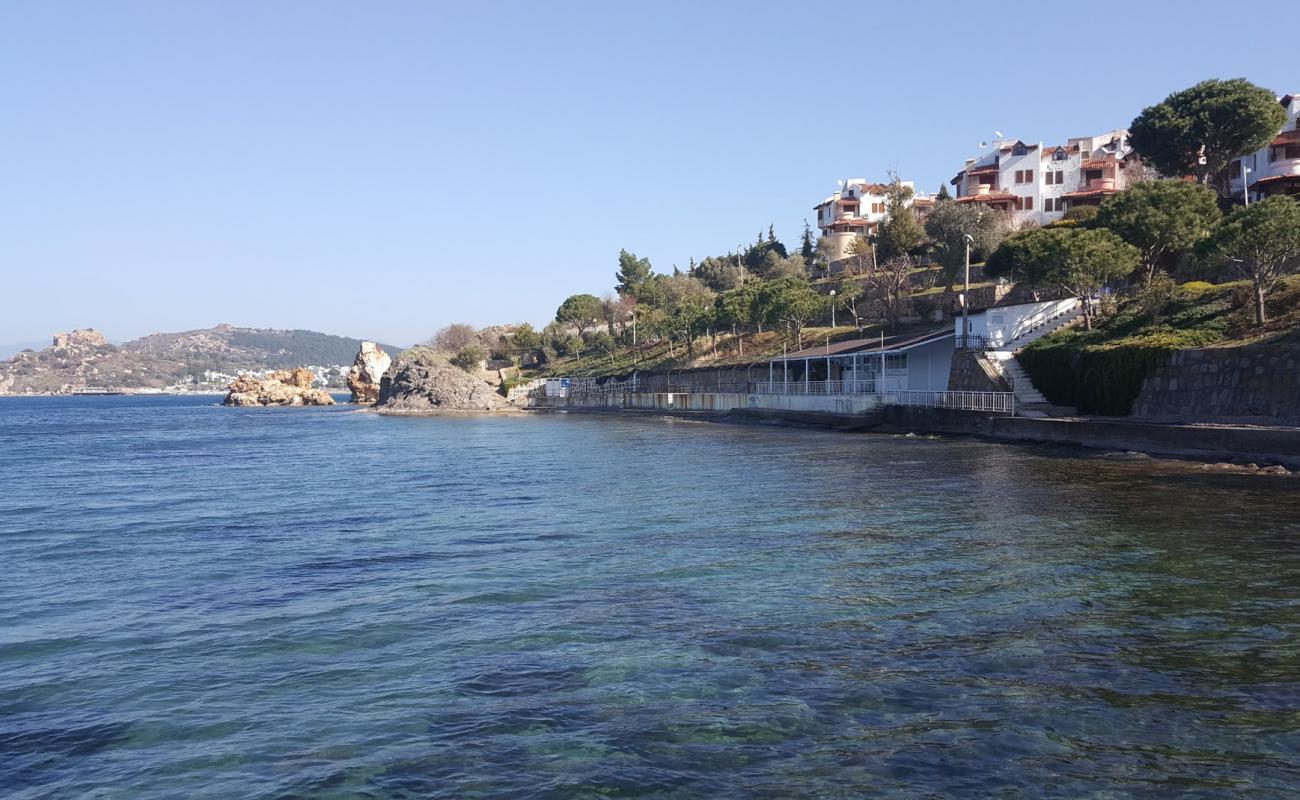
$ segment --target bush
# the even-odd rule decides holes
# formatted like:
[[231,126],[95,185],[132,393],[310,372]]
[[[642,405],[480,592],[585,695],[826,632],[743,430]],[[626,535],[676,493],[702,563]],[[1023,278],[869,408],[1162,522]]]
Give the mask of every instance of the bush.
[[1080,413],[1113,416],[1128,415],[1145,379],[1151,370],[1161,365],[1182,345],[1169,342],[1152,341],[1146,344],[1106,345],[1086,345],[1081,347],[1070,340],[1043,344],[1041,340],[1032,344],[1019,354],[1018,359],[1038,390],[1052,403],[1076,407]]
[[1154,316],[1158,314],[1181,296],[1182,292],[1178,284],[1169,274],[1162,271],[1157,271],[1146,280],[1137,286],[1132,298],[1132,302],[1140,313],[1146,316]]
[[488,356],[488,352],[481,344],[471,343],[462,347],[450,360],[452,364],[468,372],[476,371]]

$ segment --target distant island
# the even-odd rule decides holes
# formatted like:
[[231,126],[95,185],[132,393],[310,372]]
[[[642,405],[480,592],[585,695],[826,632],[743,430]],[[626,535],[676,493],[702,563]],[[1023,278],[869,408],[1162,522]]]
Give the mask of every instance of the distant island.
[[[49,346],[40,350],[25,350],[7,361],[0,361],[0,395],[65,394],[90,390],[222,391],[241,372],[266,372],[308,365],[327,388],[343,388],[347,372],[361,345],[361,340],[311,331],[246,328],[222,324],[210,328],[170,333],[157,333],[113,346],[101,332],[89,328],[54,335]],[[400,353],[402,348],[382,344],[388,353]]]

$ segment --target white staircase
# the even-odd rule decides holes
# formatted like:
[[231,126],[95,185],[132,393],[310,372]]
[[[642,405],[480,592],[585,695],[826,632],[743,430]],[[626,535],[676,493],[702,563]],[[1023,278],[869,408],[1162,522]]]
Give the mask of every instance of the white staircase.
[[1053,407],[1036,388],[1016,358],[1016,354],[1031,342],[1056,331],[1074,324],[1083,318],[1082,304],[1076,303],[1073,307],[1043,321],[1034,327],[1022,332],[1014,339],[987,354],[1012,389],[1016,401],[1017,413],[1030,417],[1047,417],[1050,413],[1041,407],[1046,407],[1052,411],[1069,413],[1073,410]]

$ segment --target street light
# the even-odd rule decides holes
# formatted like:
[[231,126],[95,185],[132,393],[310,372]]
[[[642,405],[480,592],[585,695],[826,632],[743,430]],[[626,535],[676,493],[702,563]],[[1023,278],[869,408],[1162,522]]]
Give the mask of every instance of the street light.
[[1243,159],[1241,162],[1243,194],[1243,204],[1248,207],[1249,201],[1248,180],[1247,175],[1253,171],[1253,169],[1246,167]]
[[832,328],[836,328],[836,307],[835,302],[836,290],[830,289],[829,295],[831,299],[832,321]]
[[970,278],[970,250],[974,240],[972,235],[965,233],[965,253],[964,288],[961,299],[963,318],[962,342],[965,347],[969,347],[969,300]]

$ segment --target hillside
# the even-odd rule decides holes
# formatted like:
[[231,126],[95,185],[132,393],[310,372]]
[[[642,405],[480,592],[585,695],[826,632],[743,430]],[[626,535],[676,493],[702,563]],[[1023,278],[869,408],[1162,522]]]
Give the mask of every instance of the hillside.
[[[199,375],[206,370],[227,373],[240,370],[285,369],[307,365],[350,365],[360,347],[360,340],[310,331],[243,328],[222,324],[212,328],[173,333],[157,333],[124,343],[121,347],[123,351],[180,362],[185,365],[189,374]],[[384,350],[395,356],[402,349],[383,343]]]
[[1180,348],[1233,347],[1256,343],[1296,341],[1300,334],[1300,275],[1283,280],[1268,299],[1269,321],[1261,327],[1254,324],[1249,283],[1235,282],[1216,285],[1194,282],[1141,291],[1122,301],[1118,308],[1100,318],[1093,330],[1067,328],[1033,342],[1018,357],[1036,387],[1054,404],[1077,407],[1082,413],[1127,416],[1147,374]]
[[[0,394],[30,394],[59,393],[90,389],[160,389],[177,386],[217,388],[226,380],[222,376],[244,371],[257,371],[306,366],[337,366],[344,369],[329,374],[330,384],[342,386],[342,375],[359,350],[360,340],[308,331],[241,328],[223,324],[209,329],[154,334],[116,346],[92,329],[57,335],[52,345],[39,351],[27,350],[0,364]],[[400,348],[384,345],[384,349],[396,356]]]

